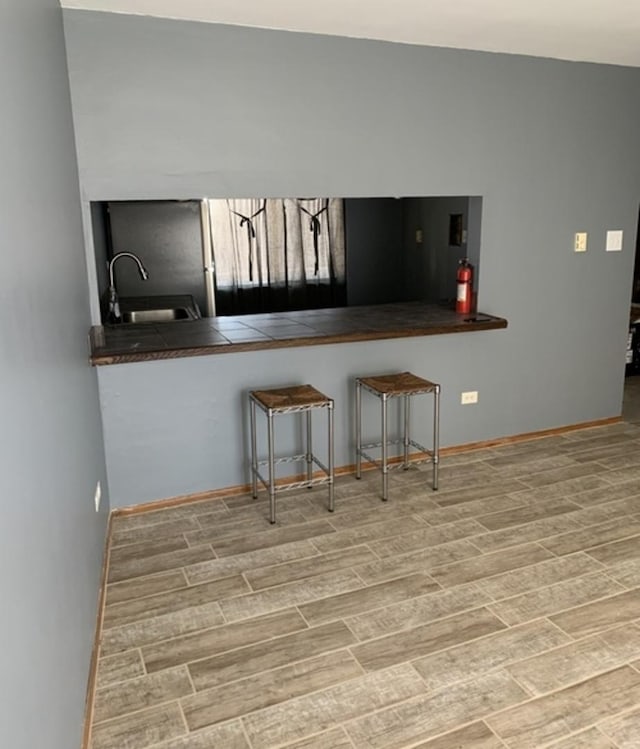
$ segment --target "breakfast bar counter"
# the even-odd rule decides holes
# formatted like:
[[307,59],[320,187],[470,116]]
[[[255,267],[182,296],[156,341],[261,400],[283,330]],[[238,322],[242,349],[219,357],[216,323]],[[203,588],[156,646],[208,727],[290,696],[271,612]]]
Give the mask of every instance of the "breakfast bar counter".
[[89,334],[91,364],[97,366],[279,348],[284,348],[469,332],[507,328],[507,319],[483,313],[459,314],[447,307],[419,302],[400,303],[207,318],[171,322],[93,326]]

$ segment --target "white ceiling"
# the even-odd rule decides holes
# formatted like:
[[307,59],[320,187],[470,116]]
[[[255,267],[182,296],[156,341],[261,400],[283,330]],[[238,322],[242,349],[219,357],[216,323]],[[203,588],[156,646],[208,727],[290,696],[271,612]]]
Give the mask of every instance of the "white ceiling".
[[312,0],[158,0],[60,0],[62,7],[144,15],[402,42],[408,43],[513,53],[572,60],[600,62],[640,67],[640,0]]

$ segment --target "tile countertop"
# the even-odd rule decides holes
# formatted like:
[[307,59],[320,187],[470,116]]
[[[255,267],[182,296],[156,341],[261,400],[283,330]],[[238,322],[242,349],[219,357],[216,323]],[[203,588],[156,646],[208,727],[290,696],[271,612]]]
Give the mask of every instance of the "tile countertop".
[[130,324],[118,326],[93,326],[89,334],[91,365],[106,365],[268,349],[457,333],[506,328],[506,319],[481,313],[461,315],[445,307],[419,302],[402,303],[247,315],[153,324]]

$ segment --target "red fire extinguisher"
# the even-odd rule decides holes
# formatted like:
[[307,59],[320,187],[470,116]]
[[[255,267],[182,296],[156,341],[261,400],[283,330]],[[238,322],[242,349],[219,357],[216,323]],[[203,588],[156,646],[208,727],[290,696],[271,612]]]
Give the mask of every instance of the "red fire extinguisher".
[[472,310],[473,280],[473,265],[469,262],[468,258],[464,258],[459,261],[456,278],[457,282],[456,313],[469,314]]

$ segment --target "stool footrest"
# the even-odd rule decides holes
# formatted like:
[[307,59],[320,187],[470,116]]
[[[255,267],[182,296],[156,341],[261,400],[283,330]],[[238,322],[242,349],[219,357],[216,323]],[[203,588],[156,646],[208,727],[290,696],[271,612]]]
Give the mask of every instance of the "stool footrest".
[[[274,465],[275,465],[293,462],[307,462],[307,454],[299,454],[301,455],[289,456],[291,457],[286,456],[274,459]],[[315,455],[310,455],[311,461],[316,465],[328,475],[329,475],[330,471]],[[258,466],[268,466],[270,462],[266,459],[256,461]]]
[[[407,462],[413,465],[418,465],[424,463],[432,463],[437,462],[433,453],[427,450],[420,451],[428,456],[426,457],[417,457],[417,454],[410,454]],[[374,465],[380,470],[382,470],[382,464],[381,460],[373,457],[363,450],[360,450],[360,455],[365,461]],[[387,472],[404,468],[404,462],[398,462],[388,465],[387,466]]]
[[[408,439],[408,444],[415,448],[418,451],[431,454],[433,452],[421,444],[412,439]],[[364,449],[381,448],[383,444],[382,442],[376,442],[361,445],[359,452],[362,453]],[[387,445],[404,445],[404,440],[402,439],[387,440]]]
[[[294,462],[306,462],[307,458],[306,454],[298,454],[300,455],[288,456],[284,456],[277,458],[273,460],[274,465],[287,463]],[[266,459],[256,460],[257,465],[268,465],[269,461]],[[314,459],[314,456],[311,457]]]
[[[306,479],[298,481],[274,485],[274,492],[277,493],[284,491],[288,491],[299,488],[305,488],[314,486],[325,485],[333,483],[332,478],[328,475],[326,476],[313,478],[309,480]],[[267,490],[269,490],[269,482],[260,472],[256,470],[255,475]]]
[[[425,452],[429,452],[426,447],[417,442],[412,439],[408,439],[408,444],[414,447],[418,450]],[[365,449],[378,448],[382,447],[383,442],[373,442],[375,443],[362,444],[360,449]],[[386,444],[389,445],[404,445],[404,439],[389,439]]]

